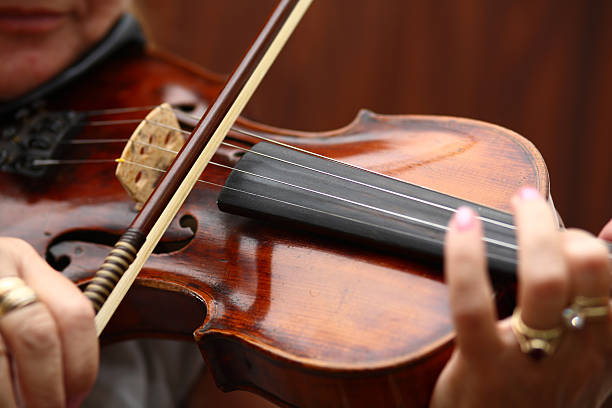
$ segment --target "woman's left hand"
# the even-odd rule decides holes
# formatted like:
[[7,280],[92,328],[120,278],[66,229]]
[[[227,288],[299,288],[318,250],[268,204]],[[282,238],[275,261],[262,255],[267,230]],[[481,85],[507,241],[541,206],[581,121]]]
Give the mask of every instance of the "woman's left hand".
[[[608,252],[602,241],[583,231],[573,230],[560,231],[546,201],[534,189],[526,188],[513,199],[519,248],[518,291],[519,320],[514,320],[515,328],[513,332],[512,318],[497,321],[492,289],[488,280],[481,224],[472,210],[465,208],[458,211],[450,222],[446,240],[445,271],[450,293],[450,303],[456,331],[456,349],[437,381],[431,402],[431,407],[588,407],[601,405],[612,389],[612,324],[609,301],[611,267]],[[562,313],[575,302],[586,302],[590,312],[606,315],[586,318],[584,327],[574,330],[564,327]],[[517,335],[523,346],[543,345],[550,346],[549,355],[540,358],[521,349]],[[612,221],[602,232],[602,238],[612,238]],[[543,343],[528,342],[540,336],[544,337]]]

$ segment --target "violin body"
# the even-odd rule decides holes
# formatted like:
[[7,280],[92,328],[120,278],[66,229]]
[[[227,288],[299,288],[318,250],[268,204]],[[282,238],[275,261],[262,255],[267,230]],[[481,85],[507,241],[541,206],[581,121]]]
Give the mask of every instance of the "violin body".
[[[103,341],[143,336],[195,339],[221,390],[243,389],[256,392],[280,404],[292,406],[426,406],[438,374],[452,351],[453,329],[440,265],[422,261],[416,254],[387,251],[283,223],[259,221],[220,212],[215,202],[221,187],[198,183],[104,332]],[[241,119],[240,125],[310,151],[487,206],[509,211],[509,199],[521,185],[534,185],[544,196],[549,193],[548,176],[543,159],[530,142],[500,127],[466,119],[424,116],[384,116],[362,111],[353,123],[339,130],[317,133],[284,130]],[[55,165],[42,178],[32,179],[13,174],[0,174],[0,234],[25,239],[60,272],[81,286],[91,278],[118,237],[136,215],[135,207],[114,175],[114,163]],[[156,105],[164,101],[198,111],[222,89],[221,78],[165,55],[148,51],[119,54],[47,101],[49,110],[79,110]],[[118,158],[123,144],[66,145],[59,158],[95,160]],[[129,137],[135,125],[84,126],[78,139],[116,139]],[[212,160],[232,167],[244,152],[223,146]],[[222,186],[230,171],[209,165],[200,178]],[[248,148],[256,142],[253,138],[232,132],[229,137],[234,144]],[[104,120],[144,117],[143,111],[104,115]]]

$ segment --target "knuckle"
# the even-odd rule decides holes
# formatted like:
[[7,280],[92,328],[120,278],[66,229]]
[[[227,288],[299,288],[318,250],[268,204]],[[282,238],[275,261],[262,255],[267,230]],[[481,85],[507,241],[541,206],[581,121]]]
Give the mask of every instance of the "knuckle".
[[[482,299],[482,282],[477,281],[474,277],[467,278],[463,276],[458,279],[451,280],[450,285],[452,295],[460,302],[457,307],[465,308],[469,310],[475,307],[470,303],[475,303],[477,300]],[[465,299],[470,299],[469,304]]]
[[[515,211],[517,219],[517,225],[522,226],[552,226],[557,224],[555,217],[547,201],[543,199],[536,200],[519,200],[515,204]],[[536,230],[540,228],[535,228]]]
[[603,243],[596,239],[592,238],[569,241],[565,247],[565,252],[566,258],[570,266],[573,270],[588,271],[605,271],[610,269],[610,263],[608,257],[608,251]]
[[476,330],[482,326],[485,320],[482,317],[486,315],[489,311],[489,307],[482,302],[468,301],[464,301],[453,307],[453,314],[455,322],[464,327],[467,327]]
[[449,256],[445,257],[445,268],[448,273],[455,275],[465,275],[464,271],[471,270],[478,270],[485,267],[484,251],[480,251],[472,247],[466,247],[448,254]]
[[46,309],[41,305],[32,305],[30,308],[30,314],[27,319],[23,319],[14,332],[15,333],[16,341],[20,342],[21,346],[27,350],[33,352],[38,353],[45,350],[53,350],[59,348],[59,340],[56,326],[53,319]]
[[565,294],[569,285],[565,268],[559,265],[552,265],[547,268],[546,273],[540,273],[529,278],[528,287],[536,296],[549,297],[559,297]]
[[465,265],[469,266],[471,265],[478,264],[481,260],[478,253],[472,250],[462,250],[452,255],[452,263],[459,265]]
[[531,247],[539,252],[548,253],[554,253],[558,251],[559,247],[559,241],[557,233],[552,233],[545,229],[535,229],[531,234],[529,240]]
[[94,317],[94,312],[92,307],[88,300],[83,296],[76,296],[66,301],[62,305],[58,318],[63,329],[76,329],[88,326],[92,324]]
[[0,237],[0,254],[4,257],[11,259],[18,265],[19,263],[20,256],[27,255],[31,254],[34,250],[29,243],[23,240],[18,238],[8,237]]
[[30,244],[23,240],[19,238],[7,237],[2,237],[0,240],[0,247],[5,251],[16,253],[21,253],[25,251],[31,252],[33,249]]

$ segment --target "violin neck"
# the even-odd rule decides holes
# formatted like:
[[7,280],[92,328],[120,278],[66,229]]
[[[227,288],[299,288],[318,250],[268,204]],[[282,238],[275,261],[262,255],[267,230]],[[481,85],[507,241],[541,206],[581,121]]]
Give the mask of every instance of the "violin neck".
[[262,141],[254,146],[237,164],[229,177],[218,199],[218,206],[223,211],[253,217],[282,221],[281,226],[295,230],[299,227],[329,234],[386,250],[401,251],[402,256],[421,256],[438,262],[442,259],[444,237],[449,220],[456,208],[467,204],[475,209],[483,220],[489,265],[494,277],[514,278],[517,262],[515,233],[512,215],[507,213],[440,193],[399,180],[335,161],[310,155]]

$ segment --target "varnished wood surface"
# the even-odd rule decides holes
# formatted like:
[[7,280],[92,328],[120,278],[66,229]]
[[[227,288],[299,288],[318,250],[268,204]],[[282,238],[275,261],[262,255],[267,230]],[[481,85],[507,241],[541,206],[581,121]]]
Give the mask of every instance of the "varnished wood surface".
[[[307,406],[425,405],[436,378],[450,351],[452,332],[445,289],[439,269],[421,263],[413,254],[391,254],[282,225],[274,225],[218,212],[215,202],[217,188],[202,186],[191,194],[164,239],[171,249],[153,255],[107,330],[106,340],[142,335],[189,338],[193,330],[218,384],[226,390],[241,388],[253,390],[279,403]],[[494,207],[506,209],[509,198],[520,185],[535,185],[546,195],[549,183],[543,160],[529,142],[494,125],[460,119],[412,116],[388,117],[363,113],[350,126],[319,134],[288,131],[251,123],[252,127],[314,151]],[[53,168],[45,179],[33,181],[10,175],[0,175],[3,193],[0,199],[0,234],[23,237],[77,283],[86,280],[100,264],[109,247],[135,215],[134,206],[113,175],[112,163]],[[161,56],[126,53],[122,58],[111,61],[58,97],[51,107],[69,107],[83,110],[125,106],[146,106],[166,100],[204,104],[219,91],[219,82],[204,73],[170,65]],[[122,145],[101,148],[83,145],[66,148],[63,158],[112,159],[119,156]],[[117,138],[131,133],[132,127],[87,127],[79,137]],[[229,171],[210,166],[201,177],[221,185]],[[214,159],[231,165],[240,157],[239,151],[223,148]],[[185,226],[185,219],[195,220],[195,234]],[[104,119],[121,119],[131,115],[114,115]],[[501,164],[500,157],[510,159],[512,164]],[[249,146],[250,138],[243,138],[242,145]]]
[[[609,136],[609,113],[612,109],[612,14],[612,3],[607,1],[560,2],[551,0],[502,2],[485,0],[454,1],[402,0],[317,0],[246,111],[247,115],[261,122],[289,128],[319,130],[334,128],[348,123],[362,107],[381,113],[441,114],[479,119],[514,130],[532,141],[542,153],[550,170],[553,196],[557,207],[567,225],[598,232],[611,215],[612,140]],[[210,0],[183,0],[172,2],[160,0],[137,1],[150,38],[161,47],[179,54],[217,72],[229,72],[276,0],[218,2]]]

